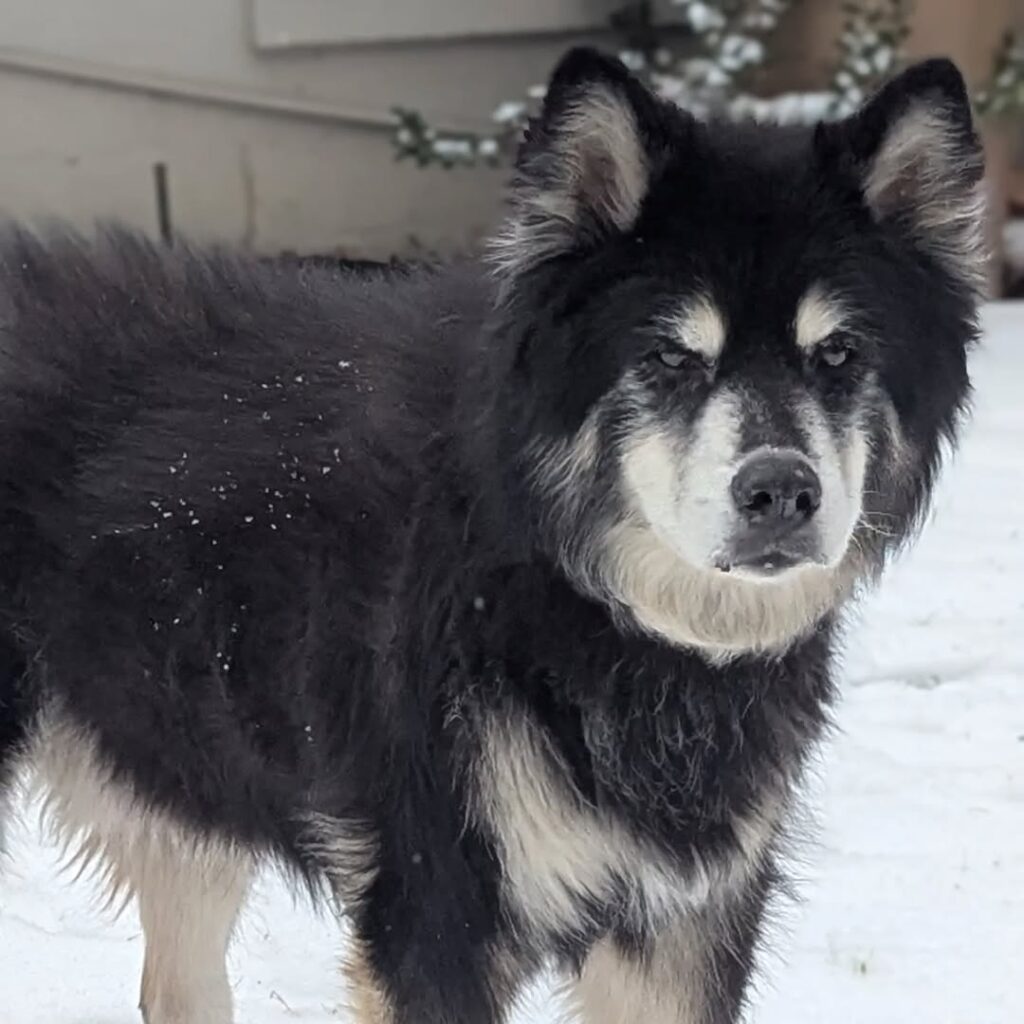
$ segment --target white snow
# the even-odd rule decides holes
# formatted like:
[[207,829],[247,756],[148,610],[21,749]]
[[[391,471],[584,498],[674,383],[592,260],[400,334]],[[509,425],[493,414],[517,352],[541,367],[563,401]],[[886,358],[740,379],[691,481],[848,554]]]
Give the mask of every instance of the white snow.
[[1007,220],[1003,228],[1002,235],[1004,254],[1008,266],[1018,275],[1024,272],[1024,218],[1016,217]]
[[[1022,1019],[1018,975],[1024,943],[1024,375],[1024,304],[988,308],[986,342],[973,359],[977,393],[975,421],[939,492],[935,517],[914,552],[894,568],[880,592],[865,605],[850,635],[840,730],[824,756],[813,802],[819,809],[819,840],[805,848],[801,865],[803,904],[788,909],[784,928],[774,928],[753,1019],[761,1024],[1016,1024]],[[142,951],[137,921],[131,912],[109,925],[95,908],[89,885],[58,879],[56,854],[36,841],[34,827],[13,828],[10,860],[0,888],[0,1024],[139,1024],[134,1009]],[[248,1024],[346,1024],[336,960],[343,943],[339,927],[293,902],[279,883],[267,878],[251,902],[232,959],[240,1020]],[[515,1024],[553,1024],[555,1013],[540,1000],[523,1009]]]
[[755,120],[780,124],[812,124],[829,118],[835,103],[834,94],[826,92],[808,92],[806,93],[784,93],[768,99],[747,95],[740,95],[733,99],[729,106],[730,113],[737,117],[749,117]]
[[[696,33],[703,34],[723,28],[726,23],[726,17],[720,10],[699,0],[692,0],[686,4],[685,15],[691,29]],[[676,0],[676,2],[685,2],[685,0]]]
[[432,149],[440,158],[470,158],[473,154],[473,142],[469,139],[439,138],[433,141]]
[[525,115],[527,108],[527,104],[520,101],[507,101],[500,104],[492,113],[491,118],[494,121],[501,124],[512,124],[520,121]]
[[751,37],[738,34],[733,34],[724,37],[721,42],[721,64],[730,70],[736,69],[750,63],[756,63],[763,58],[764,48],[760,40]]

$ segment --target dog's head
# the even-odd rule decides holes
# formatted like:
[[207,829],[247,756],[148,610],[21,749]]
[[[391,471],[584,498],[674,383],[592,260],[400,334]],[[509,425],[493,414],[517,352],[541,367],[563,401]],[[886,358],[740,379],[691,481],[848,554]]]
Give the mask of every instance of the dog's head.
[[951,439],[969,388],[964,360],[982,280],[982,159],[962,79],[950,62],[933,60],[903,72],[849,119],[811,129],[704,123],[655,97],[619,63],[589,51],[574,51],[561,62],[520,153],[508,220],[493,249],[499,293],[497,338],[503,343],[501,415],[511,458],[530,494],[542,543],[578,587],[647,630],[718,657],[750,651],[777,652],[826,617],[861,580],[877,574],[888,551],[911,533],[926,502],[944,439]]

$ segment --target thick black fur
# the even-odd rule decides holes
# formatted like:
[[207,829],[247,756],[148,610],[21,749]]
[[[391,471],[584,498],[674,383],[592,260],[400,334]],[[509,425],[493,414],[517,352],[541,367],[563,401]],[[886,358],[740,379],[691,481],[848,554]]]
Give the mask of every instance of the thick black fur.
[[[896,537],[878,542],[877,561],[910,530],[930,489],[942,438],[951,437],[967,392],[964,350],[974,331],[970,289],[898,226],[873,224],[858,195],[857,169],[871,154],[872,123],[811,132],[700,126],[637,93],[658,173],[635,228],[597,241],[593,224],[580,245],[500,286],[475,265],[362,278],[215,252],[162,249],[119,229],[87,242],[61,230],[40,238],[11,228],[0,247],[0,784],[50,708],[92,734],[119,782],[197,832],[226,838],[288,865],[313,884],[337,869],[309,836],[312,814],[376,840],[376,880],[347,907],[399,1024],[486,1024],[500,1019],[512,992],[545,959],[576,967],[604,935],[641,961],[656,936],[622,912],[632,883],[580,916],[581,927],[537,941],[505,898],[495,837],[470,811],[484,722],[527,720],[539,730],[577,799],[609,816],[689,873],[695,854],[711,862],[733,846],[732,816],[755,804],[766,779],[795,780],[829,718],[833,623],[827,618],[777,656],[742,656],[722,665],[627,627],[609,608],[577,592],[560,567],[548,509],[528,481],[530,442],[569,436],[637,354],[636,325],[650,307],[692,278],[714,279],[747,346],[730,349],[724,372],[755,373],[786,357],[777,338],[803,288],[822,275],[841,282],[873,340],[872,358],[915,455],[887,499]],[[738,1016],[765,902],[778,881],[775,857],[766,856],[705,937],[714,986],[701,1024],[727,1024]],[[548,101],[591,77],[625,78],[607,61],[575,55]],[[944,88],[946,70],[934,69],[927,88]]]

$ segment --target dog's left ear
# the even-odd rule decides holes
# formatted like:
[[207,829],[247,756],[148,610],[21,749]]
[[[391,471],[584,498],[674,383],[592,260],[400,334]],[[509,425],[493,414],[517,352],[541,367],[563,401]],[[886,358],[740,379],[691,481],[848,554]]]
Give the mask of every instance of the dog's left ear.
[[520,149],[509,197],[511,212],[505,230],[494,244],[494,261],[500,270],[517,274],[565,252],[590,245],[614,233],[628,231],[636,221],[649,186],[654,154],[664,115],[660,102],[621,62],[585,47],[571,50],[557,66],[548,85],[542,111],[530,125]]
[[914,65],[890,81],[856,113],[838,124],[819,126],[817,143],[822,150],[840,154],[844,164],[852,163],[865,204],[878,221],[892,223],[904,229],[921,247],[967,285],[979,289],[984,283],[986,260],[984,235],[983,150],[973,126],[970,104],[963,78],[952,61],[934,58]]

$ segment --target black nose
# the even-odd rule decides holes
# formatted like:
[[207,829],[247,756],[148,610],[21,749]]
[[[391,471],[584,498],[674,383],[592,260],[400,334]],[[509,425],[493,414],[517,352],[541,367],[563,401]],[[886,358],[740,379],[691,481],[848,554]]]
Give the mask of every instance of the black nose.
[[734,502],[741,515],[753,526],[787,525],[795,527],[811,519],[821,504],[821,486],[817,474],[806,459],[795,453],[772,453],[754,456],[743,465],[732,480],[731,489]]

